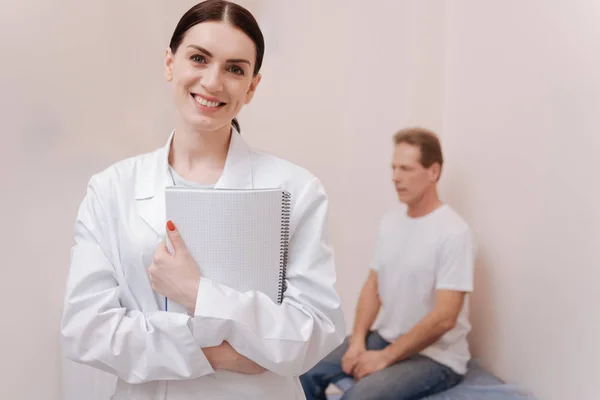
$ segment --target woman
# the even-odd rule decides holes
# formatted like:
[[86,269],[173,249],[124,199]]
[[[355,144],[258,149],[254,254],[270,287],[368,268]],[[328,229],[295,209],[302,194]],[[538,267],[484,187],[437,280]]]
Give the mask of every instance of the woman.
[[[165,58],[165,77],[172,85],[178,116],[175,128],[165,147],[150,153],[122,161],[93,176],[78,214],[61,331],[65,350],[70,359],[110,372],[118,377],[113,399],[142,400],[149,399],[304,399],[298,377],[342,342],[345,331],[339,299],[334,289],[335,275],[332,253],[324,237],[327,209],[327,198],[320,181],[301,168],[278,158],[251,150],[240,136],[236,116],[244,104],[249,103],[259,83],[264,47],[262,34],[252,15],[240,6],[224,1],[208,1],[196,5],[183,16],[174,33]],[[226,188],[249,188],[284,187],[293,195],[287,280],[284,301],[279,306],[262,294],[244,294],[200,276],[199,270],[180,239],[175,226],[165,219],[164,188],[172,184]],[[164,296],[187,308],[186,312],[164,311]],[[169,255],[164,244],[165,234],[173,241],[175,252]]]

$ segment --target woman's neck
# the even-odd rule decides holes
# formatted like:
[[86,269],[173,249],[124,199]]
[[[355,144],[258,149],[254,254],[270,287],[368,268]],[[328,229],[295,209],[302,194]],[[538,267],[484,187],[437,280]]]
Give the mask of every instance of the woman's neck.
[[220,176],[223,170],[227,156],[228,151],[231,138],[231,126],[226,126],[221,129],[210,132],[200,132],[184,127],[176,127],[169,156],[169,164],[182,176],[186,179],[197,182],[201,184],[214,184]]

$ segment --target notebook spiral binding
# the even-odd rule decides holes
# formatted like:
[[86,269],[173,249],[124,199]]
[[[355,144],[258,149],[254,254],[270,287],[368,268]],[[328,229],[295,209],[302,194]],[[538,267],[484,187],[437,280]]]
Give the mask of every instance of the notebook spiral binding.
[[283,295],[287,288],[285,281],[286,277],[286,271],[288,258],[288,254],[290,227],[291,201],[291,194],[286,191],[283,192],[282,207],[281,241],[280,250],[280,269],[279,282],[278,303],[281,304],[283,300]]

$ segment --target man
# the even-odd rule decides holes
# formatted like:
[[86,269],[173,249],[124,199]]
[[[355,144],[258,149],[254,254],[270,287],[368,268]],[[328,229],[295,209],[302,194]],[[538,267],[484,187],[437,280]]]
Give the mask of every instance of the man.
[[438,198],[437,185],[443,165],[443,158],[439,140],[432,132],[419,128],[401,130],[394,137],[394,149],[392,163],[394,185],[401,205],[384,216],[380,224],[377,244],[368,278],[360,294],[353,331],[343,344],[300,378],[308,400],[326,400],[325,390],[329,384],[351,375],[357,383],[343,395],[342,400],[391,399],[418,399],[447,389],[459,383],[466,371],[470,355],[466,337],[470,329],[467,294],[473,289],[473,248],[471,231],[466,223],[454,210]]

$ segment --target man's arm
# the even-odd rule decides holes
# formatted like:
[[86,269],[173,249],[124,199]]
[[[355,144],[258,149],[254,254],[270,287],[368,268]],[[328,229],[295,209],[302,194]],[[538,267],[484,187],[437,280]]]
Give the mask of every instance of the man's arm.
[[381,303],[378,292],[377,272],[371,270],[369,276],[362,289],[357,306],[354,326],[352,335],[351,335],[348,348],[341,361],[342,370],[350,375],[358,362],[360,355],[366,352],[366,336],[372,325],[379,311]]
[[454,328],[464,301],[465,292],[450,290],[437,290],[434,309],[422,319],[409,331],[405,334],[401,336],[393,343],[382,351],[388,361],[389,365],[409,357],[423,350],[431,345],[441,338],[444,334]]
[[473,259],[474,255],[471,234],[469,229],[463,229],[452,234],[444,240],[439,251],[439,256],[441,263],[437,271],[436,278],[435,304],[433,309],[418,322],[414,327],[382,351],[367,351],[362,354],[352,373],[358,379],[380,370],[394,363],[407,358],[423,350],[433,344],[454,327],[463,305],[465,294],[473,290]]
[[350,342],[364,345],[368,331],[370,330],[378,314],[381,304],[378,292],[377,272],[371,269],[369,275],[362,289],[357,306],[353,330]]
[[436,295],[434,308],[408,332],[399,338],[385,350],[385,354],[392,363],[405,359],[423,350],[437,341],[444,334],[454,327],[464,302],[465,293],[472,291],[473,283],[474,254],[472,237],[469,229],[462,229],[447,237],[442,244],[440,250],[440,256],[441,263],[437,272],[436,281]]

